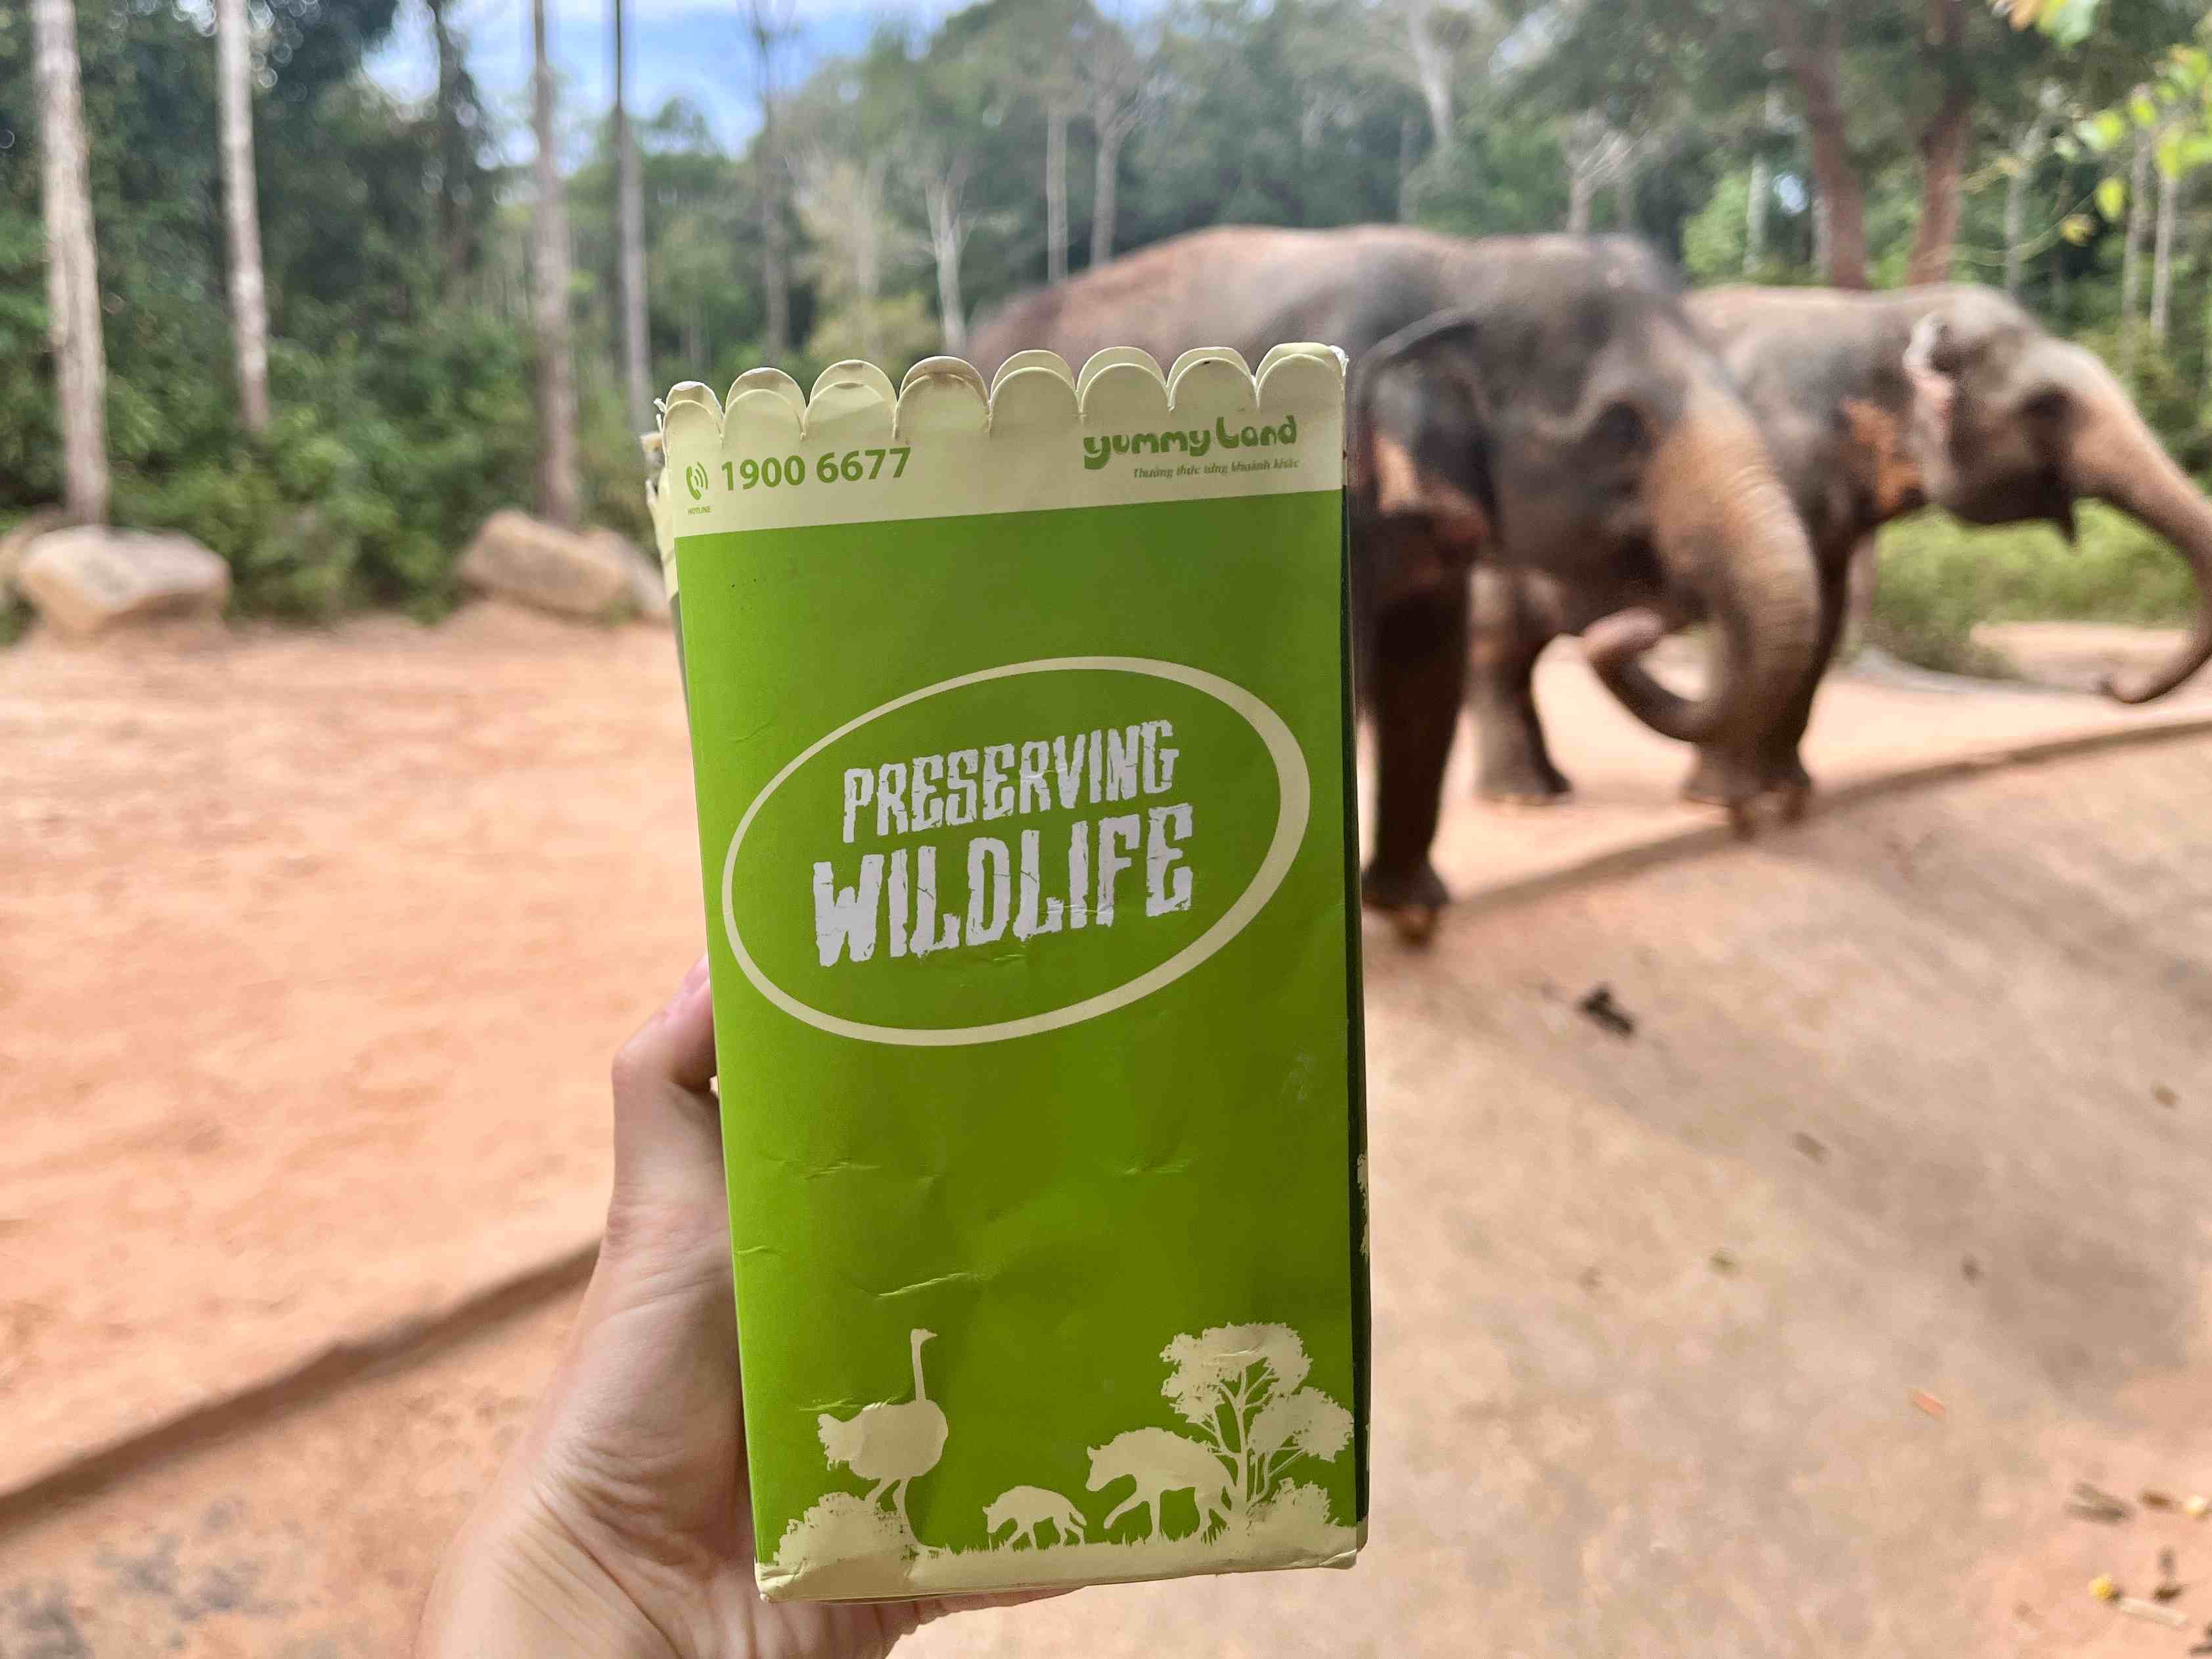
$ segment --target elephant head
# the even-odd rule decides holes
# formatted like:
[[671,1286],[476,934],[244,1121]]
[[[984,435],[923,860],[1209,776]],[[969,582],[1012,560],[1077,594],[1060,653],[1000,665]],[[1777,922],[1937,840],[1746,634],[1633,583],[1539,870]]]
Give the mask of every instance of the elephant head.
[[2110,503],[2169,539],[2192,567],[2201,596],[2197,615],[2186,642],[2163,665],[2137,678],[2105,683],[2106,693],[2126,703],[2146,702],[2178,687],[2212,659],[2212,507],[2166,451],[2112,372],[2088,350],[2046,333],[2012,301],[1991,291],[1954,289],[1915,325],[1905,364],[1917,394],[1909,441],[1929,499],[1968,522],[1984,525],[2043,519],[2073,539],[2075,503],[2086,497]]
[[[1559,259],[1524,261],[1467,309],[1430,318],[1384,341],[1363,360],[1354,418],[1354,496],[1376,515],[1425,519],[1437,545],[1641,597],[1584,633],[1585,651],[1600,674],[1658,730],[1686,741],[1749,739],[1811,671],[1819,635],[1819,583],[1808,538],[1747,405],[1670,288],[1616,260],[1591,259],[1588,244],[1564,244]],[[1662,635],[1700,612],[1711,622],[1711,669],[1702,699],[1676,697],[1642,670],[1638,659]]]

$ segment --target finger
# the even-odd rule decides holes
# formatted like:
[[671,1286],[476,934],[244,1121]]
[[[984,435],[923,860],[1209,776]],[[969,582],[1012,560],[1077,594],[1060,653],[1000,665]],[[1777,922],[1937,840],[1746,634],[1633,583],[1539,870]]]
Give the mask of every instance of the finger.
[[715,1070],[713,1013],[706,959],[700,959],[665,1006],[632,1036],[615,1059],[613,1074],[616,1208],[641,1203],[657,1212],[698,1207],[718,1213],[722,1204],[721,1150],[718,1105],[708,1086]]

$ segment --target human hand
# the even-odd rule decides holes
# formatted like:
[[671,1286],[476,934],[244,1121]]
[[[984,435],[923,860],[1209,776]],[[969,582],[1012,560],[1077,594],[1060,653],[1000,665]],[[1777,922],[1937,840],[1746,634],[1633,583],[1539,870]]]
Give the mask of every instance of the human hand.
[[767,1603],[756,1592],[718,1102],[708,1086],[715,1071],[712,1009],[703,958],[666,1006],[628,1042],[613,1065],[615,1170],[603,1245],[567,1352],[525,1437],[447,1553],[429,1596],[416,1650],[417,1659],[636,1656],[681,1659],[877,1659],[921,1624],[957,1607],[1028,1599],[975,1597],[847,1604]]

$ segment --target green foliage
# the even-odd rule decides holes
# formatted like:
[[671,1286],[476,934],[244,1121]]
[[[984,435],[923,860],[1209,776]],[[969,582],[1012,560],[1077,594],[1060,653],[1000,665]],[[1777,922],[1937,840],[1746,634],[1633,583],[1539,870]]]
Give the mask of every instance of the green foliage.
[[[981,0],[927,27],[886,27],[853,56],[817,60],[781,100],[778,148],[723,149],[701,112],[681,102],[631,116],[642,157],[651,378],[722,386],[761,359],[763,196],[789,229],[793,373],[802,380],[836,356],[872,355],[895,370],[941,344],[930,195],[957,220],[962,307],[971,320],[1044,276],[1047,93],[1067,110],[1068,260],[1080,270],[1091,246],[1102,109],[1127,98],[1142,107],[1118,156],[1115,249],[1224,222],[1317,227],[1406,218],[1464,235],[1558,229],[1569,211],[1564,137],[1590,121],[1636,139],[1636,165],[1597,191],[1593,223],[1644,234],[1704,282],[1743,281],[1753,161],[1769,180],[1764,282],[1817,281],[1803,113],[1760,0],[1179,0],[1139,9],[1091,0]],[[533,501],[538,434],[528,310],[529,187],[509,174],[465,63],[422,106],[394,100],[360,73],[362,53],[392,27],[398,0],[273,0],[253,9],[262,46],[256,124],[276,423],[258,441],[240,432],[225,296],[212,52],[204,7],[185,0],[76,0],[110,372],[109,441],[119,519],[186,529],[232,562],[243,608],[312,618],[372,604],[434,613],[453,601],[453,562],[488,512]],[[1979,150],[1966,164],[1958,270],[1994,281],[2003,264],[2007,197],[2027,213],[2022,301],[2131,369],[2147,414],[2188,465],[2212,464],[2212,205],[2181,198],[2169,333],[2160,350],[2121,351],[2118,231],[2135,132],[2155,125],[2160,168],[2179,179],[2212,161],[2212,58],[2190,36],[2199,0],[2021,0],[1972,8],[1960,53],[1931,57],[1915,0],[1838,5],[1838,81],[1877,282],[1900,281],[1920,216],[1918,125],[1948,88],[1970,92]],[[2088,552],[2063,559],[2039,532],[1986,538],[1914,526],[1884,597],[1884,625],[1929,657],[1992,605],[2166,611],[2179,562],[2100,521]],[[45,299],[34,90],[24,8],[0,8],[0,519],[52,500],[59,489]],[[605,121],[568,181],[585,512],[644,541],[639,456],[617,388],[616,165]],[[1442,52],[1443,87],[1416,58],[1417,38]],[[2032,119],[2057,129],[2046,151],[2017,137]]]
[[1881,570],[1869,629],[1870,641],[1907,662],[1944,672],[2002,674],[2002,662],[1972,641],[1977,623],[2060,617],[2148,625],[2179,623],[2193,614],[2197,600],[2190,569],[2166,542],[2119,513],[2092,504],[2081,511],[2078,544],[2071,549],[2047,526],[1972,529],[1940,513],[1928,512],[1887,528],[1881,538]]

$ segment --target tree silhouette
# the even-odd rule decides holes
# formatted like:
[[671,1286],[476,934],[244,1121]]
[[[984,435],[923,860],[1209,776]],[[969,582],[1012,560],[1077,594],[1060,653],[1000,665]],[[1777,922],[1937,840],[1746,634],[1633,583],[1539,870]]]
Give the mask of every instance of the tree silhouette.
[[1304,1387],[1311,1363],[1296,1331],[1277,1323],[1216,1327],[1196,1335],[1179,1335],[1161,1353],[1171,1370],[1162,1393],[1231,1472],[1231,1508],[1239,1515],[1266,1501],[1299,1456],[1330,1461],[1342,1452],[1352,1435],[1351,1413],[1320,1389]]

